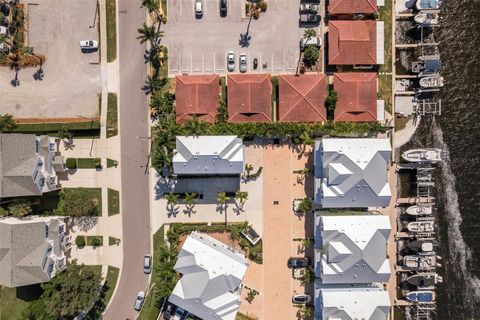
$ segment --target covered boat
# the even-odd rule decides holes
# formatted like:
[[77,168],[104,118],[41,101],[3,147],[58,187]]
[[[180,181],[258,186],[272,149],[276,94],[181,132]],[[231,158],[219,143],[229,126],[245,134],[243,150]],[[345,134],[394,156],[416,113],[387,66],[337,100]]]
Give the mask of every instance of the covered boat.
[[406,209],[406,213],[409,215],[416,216],[427,215],[431,215],[433,212],[433,204],[417,204],[419,205],[414,205],[409,207]]
[[418,13],[416,16],[415,14],[414,21],[417,23],[421,25],[427,26],[431,26],[438,25],[439,23],[439,15],[436,13]]
[[415,240],[417,241],[412,241],[407,244],[407,247],[411,250],[418,252],[418,251],[425,252],[430,252],[434,251],[434,249],[438,247],[438,242],[434,240]]
[[406,268],[414,270],[431,270],[436,268],[437,266],[437,262],[436,264],[437,258],[435,254],[424,255],[418,254],[416,255],[408,255],[403,258],[403,264]]
[[420,79],[419,83],[422,88],[436,88],[443,87],[444,83],[444,78],[440,76],[428,76]]
[[415,233],[430,233],[434,231],[434,221],[416,221],[408,223],[407,227],[408,231]]
[[402,154],[402,158],[410,162],[418,162],[431,163],[435,163],[442,160],[443,153],[441,149],[435,148],[427,148],[423,149],[415,149],[409,150],[405,152]]
[[406,281],[410,284],[421,288],[430,288],[435,286],[435,284],[440,283],[444,280],[443,279],[442,277],[435,273],[419,273],[408,277]]
[[420,10],[431,9],[429,10],[439,9],[440,3],[440,1],[438,0],[417,0],[415,5],[418,10]]
[[408,292],[406,296],[407,300],[414,302],[425,303],[433,302],[435,299],[435,293],[432,291],[411,291],[413,292]]

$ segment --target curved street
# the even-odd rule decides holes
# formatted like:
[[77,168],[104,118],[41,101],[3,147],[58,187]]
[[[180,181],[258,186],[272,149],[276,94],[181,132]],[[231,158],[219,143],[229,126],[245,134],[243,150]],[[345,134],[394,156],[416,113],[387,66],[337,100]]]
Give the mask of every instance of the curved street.
[[149,140],[138,138],[149,136],[147,97],[140,88],[145,81],[147,73],[147,66],[144,62],[143,54],[146,48],[145,44],[141,45],[136,38],[138,34],[137,29],[146,21],[146,11],[140,7],[140,1],[119,0],[117,8],[120,82],[119,87],[119,121],[121,145],[121,173],[122,193],[121,200],[123,231],[123,263],[115,295],[104,315],[104,319],[109,320],[135,319],[137,314],[133,307],[135,298],[138,291],[146,291],[148,278],[143,271],[143,256],[151,251],[148,174],[146,170],[149,150]]

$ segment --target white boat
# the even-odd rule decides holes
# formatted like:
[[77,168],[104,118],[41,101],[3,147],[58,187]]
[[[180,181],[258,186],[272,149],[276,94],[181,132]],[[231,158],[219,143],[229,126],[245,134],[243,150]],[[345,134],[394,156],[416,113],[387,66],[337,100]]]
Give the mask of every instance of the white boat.
[[406,209],[406,213],[409,215],[415,216],[426,215],[431,215],[433,212],[433,204],[429,203],[431,204],[419,204],[411,206]]
[[416,9],[421,10],[432,10],[439,9],[440,3],[440,1],[438,0],[417,0],[415,5]]
[[434,221],[414,221],[416,222],[412,222],[408,223],[407,227],[408,231],[415,233],[430,233],[434,231]]
[[435,273],[418,273],[407,278],[407,282],[412,285],[416,286],[420,288],[430,288],[434,287],[437,283],[441,283],[443,282],[443,278],[437,274]]
[[439,15],[436,13],[418,13],[416,16],[415,14],[414,21],[417,23],[421,25],[427,26],[431,26],[438,25],[439,23]]
[[413,292],[408,292],[406,295],[407,300],[414,302],[422,303],[426,303],[433,302],[435,299],[435,292],[431,291],[411,291]]
[[428,76],[420,79],[419,83],[422,88],[436,88],[443,87],[444,83],[444,78],[440,76]]
[[402,154],[402,158],[410,162],[418,162],[431,163],[435,163],[442,160],[443,153],[441,149],[435,148],[427,148],[423,149],[415,149],[409,150],[405,152]]
[[431,270],[436,268],[437,266],[437,258],[435,254],[430,254],[432,255],[408,255],[403,258],[403,263],[404,267],[411,269],[420,270]]

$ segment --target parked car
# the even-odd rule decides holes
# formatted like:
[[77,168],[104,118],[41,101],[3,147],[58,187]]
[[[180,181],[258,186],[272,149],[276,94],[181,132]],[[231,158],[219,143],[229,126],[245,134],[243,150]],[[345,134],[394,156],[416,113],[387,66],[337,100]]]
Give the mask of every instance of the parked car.
[[256,70],[258,66],[258,60],[259,59],[255,58],[253,60],[253,69]]
[[227,54],[227,69],[230,73],[231,72],[235,70],[235,56],[233,51],[229,51]]
[[163,319],[166,320],[170,320],[173,308],[173,305],[167,302],[167,306],[165,308],[163,312]]
[[139,291],[137,294],[134,305],[134,309],[138,311],[140,311],[142,307],[145,297],[145,293],[143,291]]
[[6,34],[4,35],[8,34],[8,29],[4,26],[0,26],[0,34]]
[[185,310],[179,307],[177,307],[176,311],[175,309],[175,314],[173,316],[171,320],[182,320],[186,312]]
[[310,294],[295,294],[292,298],[292,302],[296,304],[306,304],[311,302],[312,298]]
[[320,21],[320,16],[316,14],[308,13],[310,14],[301,14],[300,17],[300,23],[303,24],[318,24]]
[[222,17],[226,17],[227,15],[227,11],[228,7],[227,0],[218,0],[220,1],[219,6],[220,16]]
[[239,57],[239,70],[241,73],[245,73],[247,70],[247,58],[245,53],[241,53]]
[[309,3],[302,3],[300,6],[300,12],[303,13],[311,12],[312,13],[317,13],[318,9],[318,5],[313,4]]
[[302,52],[307,46],[314,46],[318,48],[320,48],[322,43],[320,38],[318,37],[313,37],[307,38],[309,37],[305,37],[300,40],[300,48]]
[[89,50],[98,49],[98,41],[94,40],[84,40],[80,41],[80,46],[82,50]]
[[203,15],[203,7],[202,0],[195,0],[195,14],[196,16],[200,16]]
[[144,256],[144,261],[143,265],[144,271],[145,274],[149,274],[151,273],[152,257],[150,254],[148,254]]
[[306,267],[310,266],[310,258],[306,257],[291,257],[293,258],[289,258],[287,265],[288,265],[288,268],[299,268]]
[[9,50],[9,48],[7,44],[2,42],[0,42],[0,51],[4,52],[8,52]]

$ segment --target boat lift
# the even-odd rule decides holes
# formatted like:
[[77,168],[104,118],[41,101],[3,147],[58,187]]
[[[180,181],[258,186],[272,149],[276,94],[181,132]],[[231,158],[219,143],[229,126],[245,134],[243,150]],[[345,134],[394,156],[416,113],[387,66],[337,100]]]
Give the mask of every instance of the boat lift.
[[422,99],[420,100],[416,100],[416,106],[414,106],[416,116],[437,115],[441,115],[441,99],[436,100],[430,99]]

